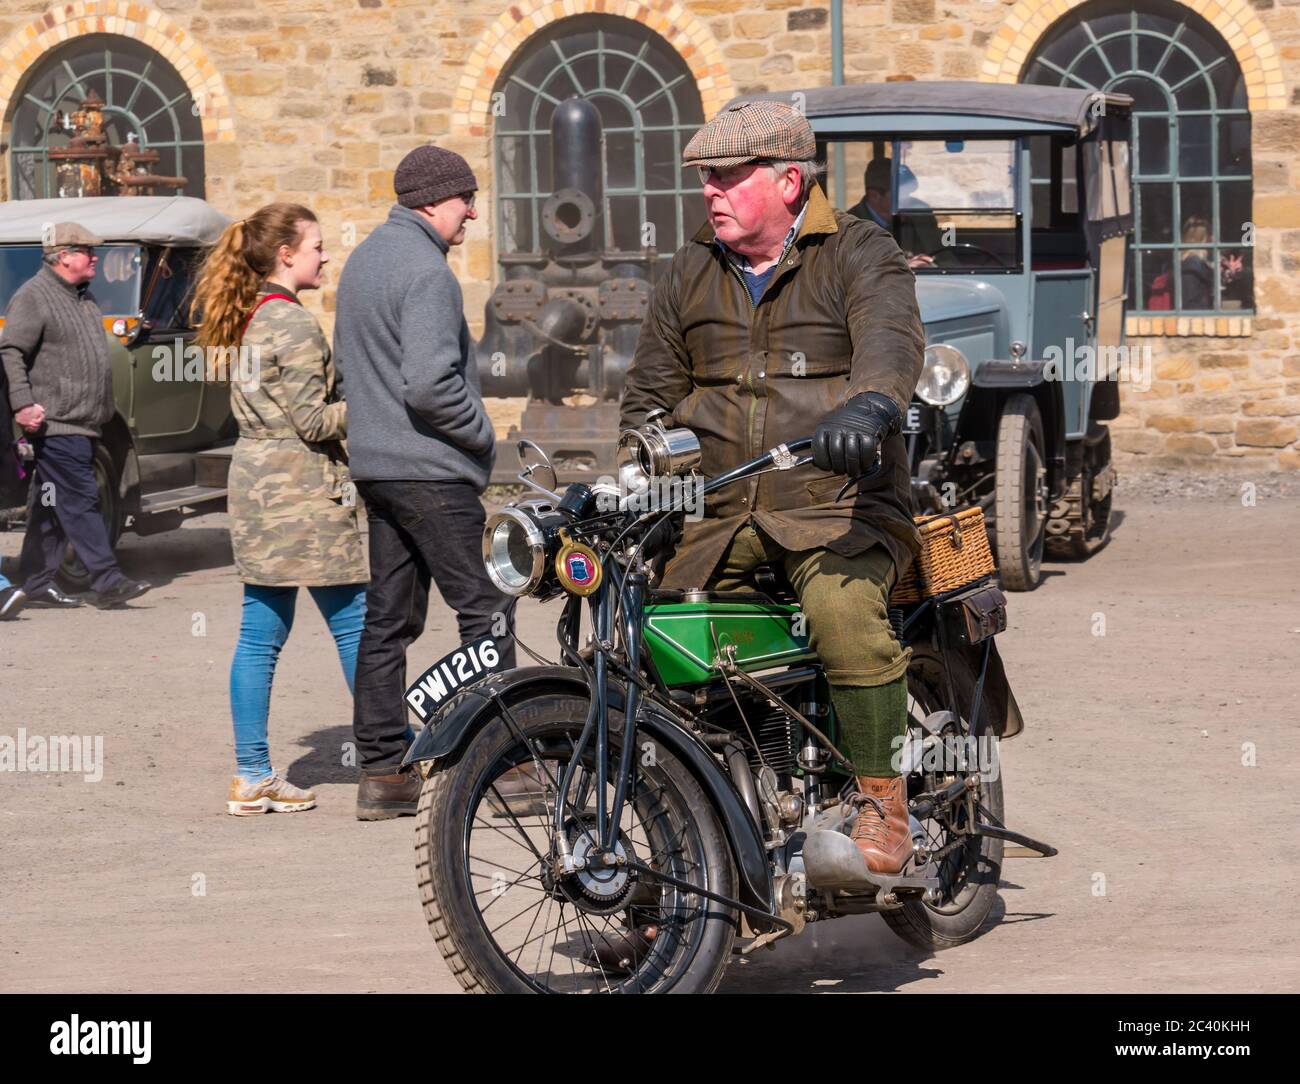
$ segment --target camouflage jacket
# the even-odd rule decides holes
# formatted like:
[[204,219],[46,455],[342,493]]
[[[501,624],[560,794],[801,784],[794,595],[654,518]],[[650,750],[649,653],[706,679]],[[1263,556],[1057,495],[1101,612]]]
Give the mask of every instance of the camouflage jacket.
[[[818,186],[812,186],[803,222],[756,305],[707,224],[678,252],[655,289],[628,374],[622,402],[622,425],[639,425],[652,408],[668,409],[677,425],[692,429],[700,439],[705,475],[719,475],[781,443],[812,436],[822,417],[862,391],[886,394],[905,411],[923,365],[924,340],[913,275],[892,236],[879,227],[833,209]],[[790,552],[824,548],[848,557],[881,543],[902,572],[920,545],[911,517],[910,474],[903,438],[894,435],[883,444],[883,472],[837,498],[847,479],[808,466],[772,473],[722,489],[707,499],[702,521],[687,523],[683,541],[665,571],[665,587],[704,587],[737,530],[752,521]]]
[[[229,478],[229,520],[235,560],[242,582],[264,586],[362,584],[370,577],[363,550],[354,489],[345,463],[346,403],[337,400],[335,372],[328,343],[316,319],[296,301],[271,300],[256,310],[243,336],[239,369],[232,366],[231,400],[240,435],[233,454]],[[270,283],[261,294],[291,292]]]

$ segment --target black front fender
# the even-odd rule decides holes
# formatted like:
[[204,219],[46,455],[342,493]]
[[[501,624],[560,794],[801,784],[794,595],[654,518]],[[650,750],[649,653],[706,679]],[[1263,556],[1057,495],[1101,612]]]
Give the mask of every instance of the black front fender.
[[[642,699],[637,724],[638,735],[663,744],[692,774],[709,797],[723,825],[740,875],[741,901],[770,912],[773,906],[770,869],[758,826],[714,754],[658,704]],[[475,734],[500,713],[497,700],[512,708],[530,697],[550,692],[589,697],[589,686],[579,670],[563,667],[527,667],[492,676],[462,691],[419,734],[403,759],[403,768],[425,760],[453,763]],[[621,712],[625,704],[623,687],[611,682],[609,706]]]

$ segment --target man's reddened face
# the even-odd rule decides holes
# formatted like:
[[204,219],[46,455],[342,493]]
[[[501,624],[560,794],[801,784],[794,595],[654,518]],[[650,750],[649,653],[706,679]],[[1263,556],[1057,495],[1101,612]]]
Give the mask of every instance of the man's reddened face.
[[779,176],[764,162],[755,162],[722,169],[700,167],[704,180],[703,192],[710,223],[717,237],[729,246],[742,250],[746,243],[759,240],[785,217],[789,217],[789,206],[799,193],[797,170]]

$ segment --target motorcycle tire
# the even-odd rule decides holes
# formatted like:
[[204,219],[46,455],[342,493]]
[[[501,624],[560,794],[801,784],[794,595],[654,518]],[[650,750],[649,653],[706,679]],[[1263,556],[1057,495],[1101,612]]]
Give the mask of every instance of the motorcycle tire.
[[[438,949],[464,990],[475,993],[585,992],[708,993],[715,990],[729,961],[737,927],[735,910],[646,877],[632,883],[626,905],[617,900],[594,915],[572,876],[560,884],[545,876],[552,832],[550,812],[538,813],[535,793],[515,812],[497,784],[511,771],[537,774],[531,758],[517,736],[516,726],[542,755],[543,769],[553,781],[580,734],[590,703],[584,698],[559,692],[533,695],[509,706],[509,718],[494,717],[475,735],[457,762],[433,774],[423,786],[417,812],[415,845],[417,877],[426,919]],[[738,877],[724,830],[706,794],[687,768],[663,747],[638,736],[638,743],[654,753],[638,753],[636,790],[631,792],[620,823],[620,841],[645,861],[721,895],[734,896]],[[649,954],[622,975],[596,962],[596,939],[612,940],[621,932],[647,929],[651,919],[659,920]],[[536,898],[536,911],[522,938],[508,928],[529,922],[528,909],[498,924],[495,889],[504,883],[503,897],[517,889],[514,904]],[[514,847],[508,864],[484,849],[472,851],[479,826],[500,834]],[[545,975],[531,968],[532,947],[558,916]],[[622,716],[610,711],[609,758],[616,765],[621,746]],[[672,911],[645,902],[660,894],[693,901]],[[571,820],[585,826],[584,813],[595,804],[585,797]],[[593,770],[594,735],[580,764]],[[494,862],[505,872],[491,871],[493,889],[483,885]],[[497,837],[485,832],[488,847],[503,848]],[[547,947],[544,941],[535,953],[539,968]],[[519,947],[512,951],[504,938],[519,938]],[[634,839],[639,817],[644,842]],[[533,937],[538,921],[543,932]]]
[[[973,837],[941,866],[950,873],[945,879],[945,895],[936,903],[909,901],[901,909],[880,912],[889,928],[910,945],[931,952],[959,945],[974,939],[985,926],[997,900],[1004,841],[986,837]],[[913,658],[908,670],[909,710],[914,719],[947,707],[946,680],[942,656],[927,645],[913,645]],[[965,656],[950,655],[948,660],[956,702],[963,712],[969,712],[978,675]],[[979,801],[984,808],[980,818],[1002,824],[1004,811],[1002,781],[1000,769],[991,780],[981,780]],[[914,776],[909,781],[909,791],[915,792],[933,787],[942,781]],[[976,736],[991,734],[991,723],[985,706],[981,707]],[[962,734],[970,733],[965,718],[961,724]]]

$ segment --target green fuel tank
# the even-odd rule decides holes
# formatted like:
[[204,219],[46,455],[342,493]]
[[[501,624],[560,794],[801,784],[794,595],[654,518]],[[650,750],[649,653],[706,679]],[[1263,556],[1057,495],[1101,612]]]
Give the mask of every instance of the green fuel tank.
[[644,615],[644,642],[663,681],[670,687],[706,684],[716,679],[714,633],[719,646],[735,645],[737,662],[744,671],[759,671],[816,659],[809,644],[802,613],[796,605],[756,601],[722,601],[719,595],[706,600],[646,604]]

